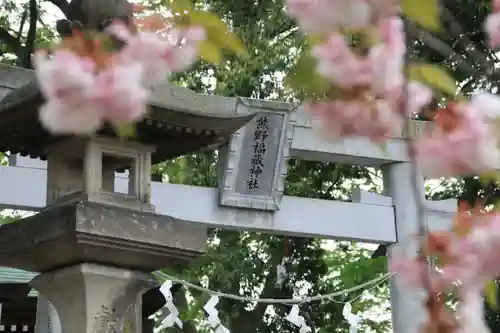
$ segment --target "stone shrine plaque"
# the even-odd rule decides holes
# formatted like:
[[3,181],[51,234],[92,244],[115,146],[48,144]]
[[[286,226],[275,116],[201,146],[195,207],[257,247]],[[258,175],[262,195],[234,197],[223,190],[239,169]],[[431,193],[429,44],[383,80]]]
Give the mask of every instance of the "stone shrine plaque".
[[270,196],[272,192],[273,183],[280,145],[284,115],[267,113],[258,113],[254,119],[247,125],[244,131],[243,144],[239,165],[237,170],[235,192],[248,195],[261,195]]
[[221,150],[222,180],[221,197],[220,204],[224,206],[274,211],[279,209],[279,205],[283,192],[288,157],[293,131],[295,109],[286,103],[245,99],[240,99],[237,110],[241,114],[254,113],[255,117],[246,125],[233,135],[227,147]]

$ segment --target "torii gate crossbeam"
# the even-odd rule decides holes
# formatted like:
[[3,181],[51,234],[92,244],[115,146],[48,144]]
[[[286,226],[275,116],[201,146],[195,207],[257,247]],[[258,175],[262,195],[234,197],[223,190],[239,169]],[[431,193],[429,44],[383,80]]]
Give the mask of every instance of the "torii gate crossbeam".
[[[385,150],[363,138],[346,140],[340,143],[326,142],[316,136],[303,109],[293,104],[251,99],[201,95],[185,89],[165,85],[153,90],[152,99],[160,101],[164,107],[172,109],[184,108],[204,110],[232,115],[256,114],[255,119],[234,134],[227,146],[220,149],[221,161],[220,183],[217,189],[159,183],[152,182],[152,202],[156,207],[156,212],[170,216],[179,221],[195,222],[214,227],[333,239],[347,239],[384,244],[400,243],[409,256],[415,256],[418,250],[412,241],[419,223],[416,202],[410,181],[412,173],[406,150],[407,140],[420,134],[429,123],[412,121],[410,132],[389,139]],[[384,175],[384,197],[360,191],[353,192],[353,202],[345,202],[288,197],[283,195],[287,160],[292,158],[382,167]],[[45,206],[47,177],[45,165],[23,158],[16,158],[14,165],[0,168],[0,206],[5,207],[38,210]],[[424,318],[419,303],[421,299],[400,290],[393,284],[391,288],[394,332],[416,333]],[[248,170],[253,153],[252,145],[257,119],[265,119],[274,125],[268,128],[268,153],[262,156],[264,167],[261,186],[248,189],[245,185],[249,179]],[[449,226],[456,207],[456,200],[440,202],[426,202],[427,208],[426,216],[430,229],[443,228]],[[33,79],[34,72],[0,64],[0,98]],[[115,192],[125,188],[127,180],[117,177],[115,181]]]

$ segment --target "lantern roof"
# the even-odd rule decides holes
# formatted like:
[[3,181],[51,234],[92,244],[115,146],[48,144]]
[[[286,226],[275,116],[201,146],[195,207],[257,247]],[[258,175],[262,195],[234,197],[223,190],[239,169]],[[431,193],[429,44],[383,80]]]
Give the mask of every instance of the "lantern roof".
[[[164,82],[153,87],[148,103],[150,110],[144,119],[137,123],[137,135],[130,139],[142,143],[156,146],[156,151],[151,158],[154,163],[204,149],[213,149],[226,143],[232,134],[252,119],[253,115],[238,115],[236,111],[239,99],[212,95],[199,94],[189,89],[177,86],[168,82]],[[0,65],[0,132],[3,136],[0,145],[0,151],[8,151],[36,158],[45,159],[46,155],[45,151],[46,147],[68,136],[61,136],[53,135],[44,129],[38,118],[38,111],[44,100],[35,78],[34,71],[6,65]],[[117,136],[110,125],[106,125],[99,131],[99,135]]]

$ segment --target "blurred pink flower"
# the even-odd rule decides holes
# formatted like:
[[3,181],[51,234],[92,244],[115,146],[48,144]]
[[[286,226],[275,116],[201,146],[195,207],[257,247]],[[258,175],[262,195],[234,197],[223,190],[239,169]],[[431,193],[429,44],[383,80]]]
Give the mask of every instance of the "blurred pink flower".
[[493,13],[489,15],[485,21],[484,26],[485,31],[488,37],[488,43],[491,48],[496,48],[500,47],[500,14],[498,11],[497,13]]
[[95,78],[94,74],[95,64],[91,59],[79,57],[70,51],[64,50],[57,50],[50,57],[43,51],[37,51],[34,56],[33,63],[36,70],[35,74],[40,84],[40,89],[46,98],[69,99],[79,97],[82,93],[87,91],[94,84]]
[[485,106],[483,97],[481,102],[474,100],[470,103],[465,103],[450,107],[439,112],[450,118],[451,123],[441,124],[437,121],[435,129],[427,135],[415,141],[414,148],[415,159],[425,176],[433,178],[475,174],[497,167],[500,160],[500,154],[497,147],[497,140],[487,115],[495,110],[482,109],[480,112],[476,112],[478,105]]
[[459,330],[460,333],[491,333],[485,321],[484,306],[484,300],[481,291],[481,287],[476,286],[476,287],[463,288],[460,293],[461,299],[457,306],[457,313],[460,327]]
[[78,103],[76,100],[72,103],[68,103],[57,99],[53,99],[46,102],[40,109],[39,114],[39,118],[43,126],[49,131],[55,134],[71,134],[82,135],[91,134],[97,131],[102,125],[102,115],[99,109],[95,107],[95,105],[82,99]]
[[313,47],[312,51],[312,56],[317,59],[317,72],[335,84],[345,88],[352,88],[356,86],[369,85],[372,79],[372,70],[369,60],[356,55],[353,52],[346,43],[344,35],[337,33],[332,33],[329,37],[327,43]]
[[102,114],[100,109],[95,107],[90,98],[90,93],[95,83],[94,69],[95,65],[90,59],[78,57],[70,51],[62,50],[56,50],[50,59],[44,52],[35,52],[34,61],[35,73],[42,93],[47,101],[40,109],[39,116],[41,123],[50,132],[58,134],[87,134],[97,131],[102,124]]
[[[407,88],[407,96],[406,96],[408,100],[406,105],[405,116],[414,116],[421,112],[423,108],[431,102],[433,94],[431,89],[424,85],[418,82],[414,81],[408,83]],[[402,92],[401,90],[397,96],[399,97]]]
[[[326,101],[315,103],[309,103],[305,105],[305,110],[309,113],[312,120],[312,126],[317,129],[324,138],[330,140],[336,140],[343,137],[357,137],[355,136],[367,137],[377,142],[382,142],[388,137],[392,137],[401,135],[404,124],[404,118],[399,111],[399,95],[392,99],[363,100],[352,100],[344,101],[340,100]],[[432,92],[427,88],[417,83],[411,83],[409,86],[408,114],[412,114],[417,112],[430,101]]]
[[474,114],[474,115],[483,119],[487,122],[495,119],[500,118],[500,98],[499,96],[484,92],[480,92],[473,96],[469,104],[470,112]]
[[129,32],[123,24],[117,22],[108,28],[108,32],[127,43],[117,55],[117,61],[128,65],[136,63],[140,63],[144,69],[143,84],[149,86],[167,79],[168,75],[172,72],[177,72],[185,70],[195,62],[198,54],[198,44],[205,39],[205,31],[203,27],[195,26],[184,29],[169,29],[163,36],[154,32],[140,32],[134,35]]
[[394,17],[386,17],[377,24],[377,30],[380,36],[381,43],[372,48],[367,57],[362,57],[356,54],[347,44],[344,35],[335,32],[330,34],[328,41],[324,44],[315,46],[312,50],[312,56],[317,59],[317,71],[334,84],[345,90],[346,100],[330,101],[306,105],[313,119],[313,125],[319,129],[323,136],[329,139],[337,139],[343,137],[364,136],[381,143],[387,137],[401,134],[405,117],[416,114],[431,101],[432,91],[420,83],[412,82],[408,85],[408,99],[407,108],[402,115],[400,108],[400,100],[404,85],[404,77],[402,72],[405,49],[405,45],[401,19]]
[[488,43],[491,48],[496,48],[500,47],[500,1],[496,0],[492,0],[493,13],[489,14],[484,23],[484,29],[488,37]]
[[403,29],[403,24],[400,18],[396,17],[387,17],[378,23],[377,28],[382,42],[371,49],[369,57],[373,73],[372,90],[375,94],[385,96],[393,92],[400,92],[404,82],[403,68],[404,60],[404,55],[406,51]]
[[307,33],[324,35],[329,33],[340,26],[347,29],[357,29],[368,26],[372,17],[372,11],[370,6],[366,0],[286,0],[287,10],[290,16],[297,21],[301,29]]
[[384,137],[396,134],[402,130],[403,120],[392,110],[390,105],[385,100],[377,100],[370,103],[356,100],[348,101],[342,101],[328,101],[305,105],[306,111],[310,113],[312,120],[313,127],[317,128],[321,135],[328,139],[333,140],[343,137],[365,136],[377,141],[382,141]]
[[[154,33],[149,32],[134,34],[123,23],[115,22],[106,31],[125,43],[120,51],[111,55],[103,49],[95,50],[96,43],[88,43],[81,34],[74,41],[79,50],[59,49],[49,58],[44,52],[37,52],[34,57],[34,64],[39,85],[47,102],[40,110],[39,117],[44,127],[53,133],[62,134],[89,134],[97,131],[105,120],[113,123],[134,122],[140,120],[145,115],[149,86],[166,79],[170,72],[184,70],[196,60],[199,42],[205,38],[204,28],[196,26],[183,29],[171,29],[169,36],[164,38]],[[98,67],[97,60],[107,60],[100,62]]]
[[176,30],[175,33],[177,37],[175,47],[166,49],[162,57],[171,72],[176,72],[184,71],[195,62],[197,56],[199,43],[203,41],[206,37],[204,28],[200,26],[192,26],[182,30]]
[[411,258],[404,255],[401,249],[393,249],[388,262],[390,272],[394,273],[396,281],[400,286],[406,289],[420,289],[424,288],[424,283],[429,273],[429,268],[427,264],[418,258]]
[[104,119],[114,123],[132,122],[140,120],[146,114],[146,106],[149,93],[147,89],[142,85],[143,75],[143,68],[141,64],[137,63],[128,66],[120,65],[115,66],[100,72],[97,76],[95,85],[93,88],[91,98],[96,105],[96,108],[102,108]]

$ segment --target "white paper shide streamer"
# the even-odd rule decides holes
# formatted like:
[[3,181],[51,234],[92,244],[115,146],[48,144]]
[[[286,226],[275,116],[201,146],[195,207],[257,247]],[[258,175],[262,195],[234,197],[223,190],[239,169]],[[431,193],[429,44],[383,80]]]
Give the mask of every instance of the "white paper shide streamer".
[[183,327],[183,324],[179,317],[179,312],[173,303],[173,297],[171,291],[172,281],[166,280],[159,290],[165,298],[166,302],[165,307],[170,313],[162,320],[161,325],[164,328],[168,328],[172,327],[176,325],[181,328]]
[[212,296],[208,301],[203,308],[205,311],[207,318],[208,325],[213,329],[215,333],[230,333],[230,332],[220,321],[219,316],[219,312],[215,307],[219,301],[219,296]]
[[215,333],[230,333],[230,332],[225,326],[221,324],[220,320],[218,317],[218,310],[216,309],[216,305],[217,305],[219,301],[219,297],[217,296],[212,296],[209,300],[204,306],[204,309],[206,313],[208,325],[213,329]]
[[356,333],[360,322],[361,322],[362,318],[361,316],[353,314],[352,311],[352,307],[351,305],[348,301],[344,306],[343,311],[343,315],[347,322],[349,323],[350,327],[350,333]]
[[299,327],[299,332],[302,333],[307,333],[311,332],[311,328],[307,325],[305,320],[304,317],[299,315],[300,313],[299,307],[297,305],[293,305],[291,310],[289,314],[287,315],[286,320],[287,320],[296,326]]

